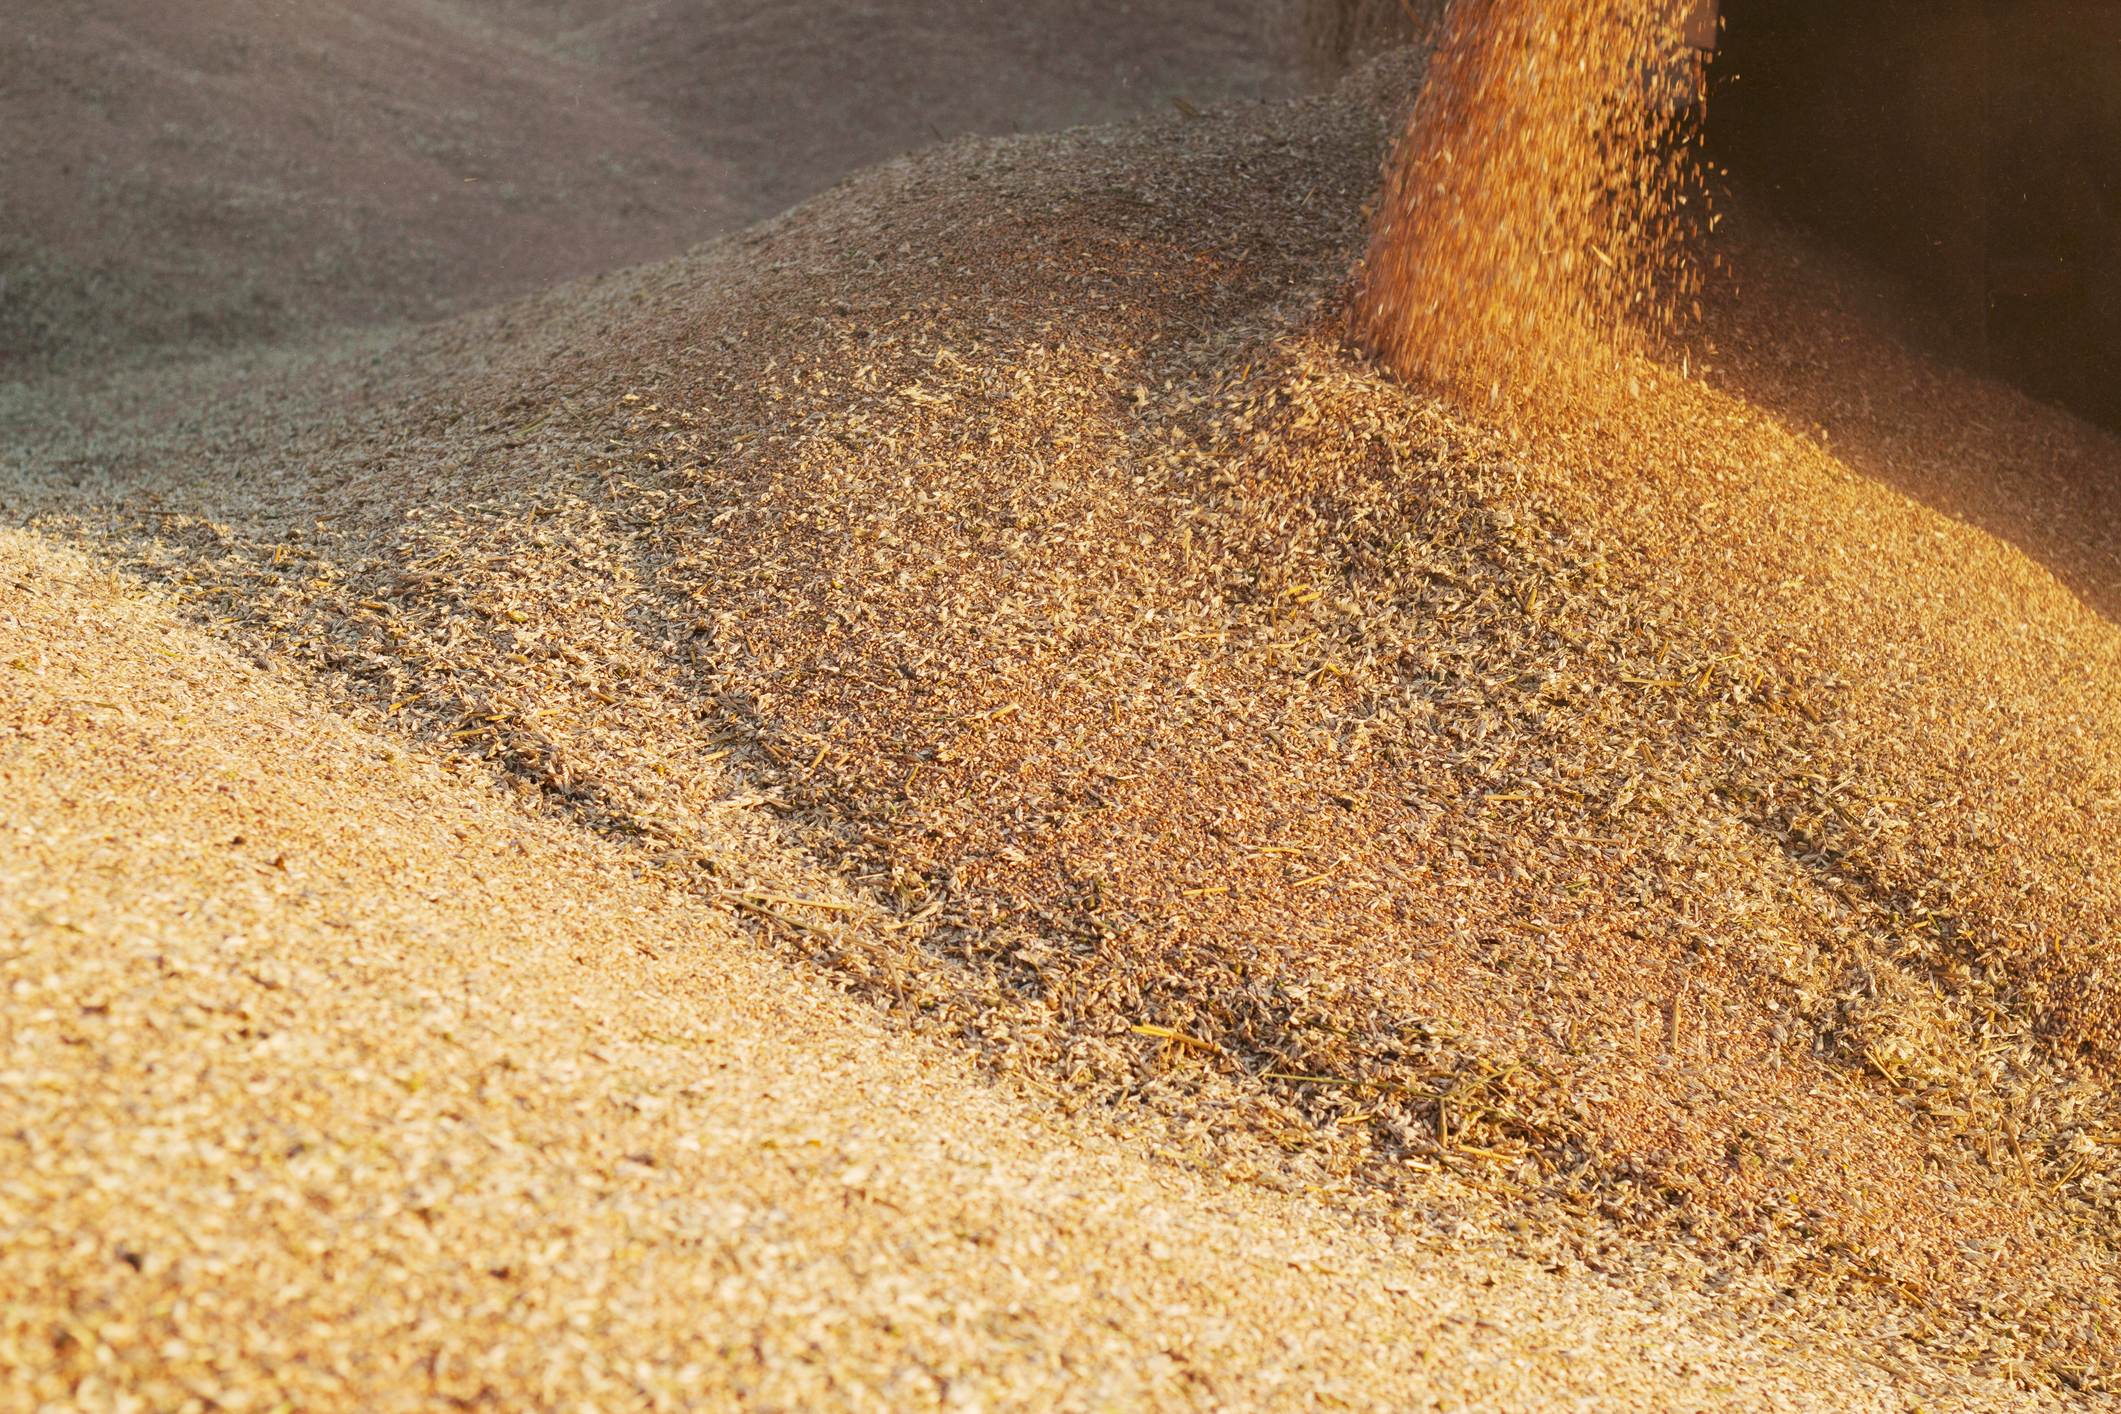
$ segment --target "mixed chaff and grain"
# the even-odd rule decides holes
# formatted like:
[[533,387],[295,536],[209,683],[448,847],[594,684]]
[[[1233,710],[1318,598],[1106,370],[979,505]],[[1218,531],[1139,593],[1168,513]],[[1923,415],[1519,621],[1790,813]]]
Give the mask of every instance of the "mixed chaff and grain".
[[[1862,311],[1855,273],[1758,224],[1712,249],[1702,321],[1670,333],[1671,356],[1624,353],[1597,418],[1483,422],[1350,352],[1348,278],[1418,64],[1402,55],[1320,100],[1044,138],[965,143],[878,169],[769,224],[664,265],[588,283],[231,395],[221,417],[285,426],[277,445],[230,453],[212,423],[82,434],[52,450],[40,524],[79,526],[263,657],[316,677],[358,720],[479,759],[526,796],[733,909],[913,1030],[955,1038],[1071,1115],[1128,1125],[1176,1163],[1314,1192],[1364,1222],[1424,1229],[1486,1211],[1512,1248],[1571,1251],[1623,1282],[1713,1288],[1740,1320],[1898,1329],[1900,1359],[2104,1387],[2121,1124],[2111,1107],[2116,761],[2112,606],[2069,591],[2097,569],[2094,532],[2015,509],[2058,466],[2079,486],[2114,485],[2113,441],[1908,353]],[[1798,377],[1787,351],[1832,339],[1834,379]],[[1775,267],[1743,292],[1720,272]]]

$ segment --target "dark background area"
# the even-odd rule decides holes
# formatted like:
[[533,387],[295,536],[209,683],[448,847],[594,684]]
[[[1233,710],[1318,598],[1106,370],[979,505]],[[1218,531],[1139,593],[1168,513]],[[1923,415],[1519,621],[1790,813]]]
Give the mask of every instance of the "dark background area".
[[1873,261],[1905,291],[1927,341],[1957,361],[2111,427],[2121,427],[2121,4],[1989,3],[1985,0],[1858,0],[1830,5],[1792,0],[1726,0],[1724,46],[1716,60],[1707,130],[1713,157],[1731,170],[1742,195]]

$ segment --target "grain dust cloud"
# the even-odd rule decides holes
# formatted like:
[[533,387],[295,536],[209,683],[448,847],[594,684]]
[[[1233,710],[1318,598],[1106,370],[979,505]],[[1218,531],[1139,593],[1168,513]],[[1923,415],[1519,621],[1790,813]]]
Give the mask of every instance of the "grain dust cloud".
[[1653,344],[1691,311],[1699,280],[1686,258],[1683,220],[1704,91],[1704,51],[1714,47],[1718,20],[1714,0],[1621,0],[1603,5],[1567,6],[1544,0],[1467,0],[1451,7],[1376,215],[1355,311],[1357,329],[1400,377],[1445,386],[1464,404],[1510,405],[1533,393],[1593,394],[1619,350]]

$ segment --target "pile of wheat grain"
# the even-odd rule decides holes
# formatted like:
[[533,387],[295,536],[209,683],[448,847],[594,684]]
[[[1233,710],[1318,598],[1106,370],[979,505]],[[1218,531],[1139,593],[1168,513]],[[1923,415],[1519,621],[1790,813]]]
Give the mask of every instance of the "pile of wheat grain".
[[[1964,1367],[2036,1382],[2105,1383],[2120,1130],[2106,1094],[2104,947],[2114,920],[2114,625],[2043,569],[2076,553],[2043,521],[2016,449],[2034,442],[2080,486],[2112,483],[2114,446],[2066,419],[1937,371],[1791,274],[1707,291],[1707,324],[1671,365],[1631,356],[1602,419],[1518,434],[1476,424],[1347,351],[1344,282],[1411,74],[1385,67],[1327,100],[954,149],[879,169],[737,241],[237,388],[180,379],[18,417],[50,424],[12,501],[52,532],[87,533],[257,654],[313,676],[356,720],[483,761],[517,791],[742,916],[915,1031],[952,1038],[1069,1114],[1149,1127],[1172,1163],[1320,1194],[1360,1221],[1429,1232],[1483,1213],[1512,1250],[1572,1253],[1625,1283],[1711,1290],[1746,1329],[1891,1329],[1910,1380]],[[1942,512],[1940,495],[1831,453],[1808,416],[1862,374],[1871,442],[2018,528],[2018,543]],[[1809,384],[1762,339],[1761,325],[1859,363],[1842,384]],[[1764,270],[1810,249],[1766,232],[1725,263]],[[2002,421],[1953,421],[1930,390],[1949,386]]]

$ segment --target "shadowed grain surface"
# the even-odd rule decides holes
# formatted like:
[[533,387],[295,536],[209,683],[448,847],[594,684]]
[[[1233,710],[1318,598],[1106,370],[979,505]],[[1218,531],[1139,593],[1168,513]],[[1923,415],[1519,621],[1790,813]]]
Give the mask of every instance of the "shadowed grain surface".
[[867,164],[969,132],[1005,133],[1115,120],[1170,105],[1287,91],[1262,4],[1180,0],[1137,7],[1097,0],[905,5],[744,3],[656,7],[602,0],[361,0],[319,7],[219,0],[177,7],[139,0],[63,0],[0,17],[0,372],[1,379],[122,357],[208,350],[325,325],[432,319],[682,249],[777,211]]

